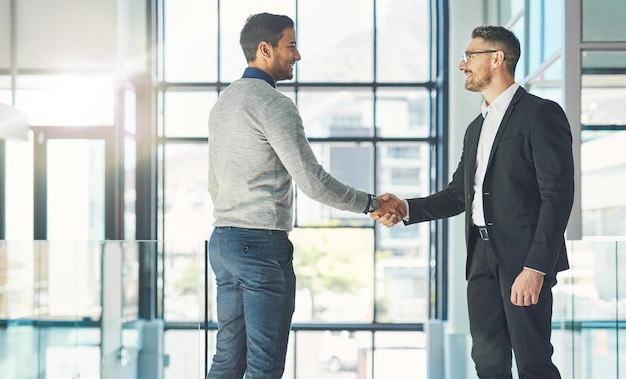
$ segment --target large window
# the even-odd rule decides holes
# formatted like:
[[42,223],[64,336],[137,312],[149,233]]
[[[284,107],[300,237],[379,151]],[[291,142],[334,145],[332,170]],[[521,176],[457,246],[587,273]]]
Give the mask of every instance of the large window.
[[[392,192],[403,198],[431,194],[437,173],[437,150],[441,145],[435,122],[440,90],[434,52],[437,8],[431,0],[386,0],[314,1],[310,0],[236,1],[185,1],[163,0],[158,7],[158,97],[159,185],[158,198],[160,221],[158,235],[166,240],[206,240],[211,232],[212,212],[208,190],[207,124],[209,111],[221,92],[242,74],[247,64],[238,42],[239,32],[249,14],[266,12],[289,15],[295,22],[301,61],[297,62],[294,79],[278,83],[278,87],[298,105],[308,137],[318,160],[325,169],[344,182],[370,193]],[[415,372],[414,377],[425,377],[425,365],[413,364],[425,359],[423,326],[435,304],[432,261],[435,256],[434,224],[387,228],[378,226],[366,215],[344,212],[313,201],[298,190],[296,182],[296,225],[290,236],[295,246],[295,267],[298,280],[297,306],[289,351],[306,352],[288,355],[286,377],[330,377],[334,371],[344,371],[348,379],[370,371],[377,379],[398,377],[398,373]],[[180,283],[197,261],[181,243],[163,251],[164,294],[163,315],[168,324],[193,320],[195,315],[180,309]],[[169,329],[165,341],[175,341],[184,331]],[[215,327],[214,302],[209,298],[209,324]],[[212,272],[208,271],[209,291],[214,294]],[[213,341],[209,341],[209,359]]]

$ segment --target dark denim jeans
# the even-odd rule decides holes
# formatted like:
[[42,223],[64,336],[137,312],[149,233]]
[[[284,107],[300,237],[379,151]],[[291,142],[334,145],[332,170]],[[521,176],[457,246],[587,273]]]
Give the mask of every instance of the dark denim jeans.
[[295,305],[295,276],[292,263],[293,247],[286,231],[259,230],[228,227],[219,227],[214,229],[209,244],[209,260],[216,277],[217,287],[217,308],[218,326],[216,350],[207,379],[227,379],[242,378],[245,372],[246,379],[279,379],[283,374],[291,321]]

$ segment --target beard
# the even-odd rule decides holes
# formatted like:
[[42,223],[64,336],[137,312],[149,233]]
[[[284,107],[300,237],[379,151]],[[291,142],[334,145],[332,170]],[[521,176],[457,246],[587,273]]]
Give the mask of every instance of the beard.
[[282,56],[277,53],[274,62],[274,73],[276,77],[275,79],[276,81],[285,80],[291,80],[293,77],[293,67],[291,64],[292,62],[283,58]]
[[472,76],[471,76],[469,81],[466,81],[465,86],[466,89],[473,92],[482,92],[486,88],[487,88],[490,83],[492,78],[490,72],[482,76],[476,76],[475,77],[476,73],[472,72]]

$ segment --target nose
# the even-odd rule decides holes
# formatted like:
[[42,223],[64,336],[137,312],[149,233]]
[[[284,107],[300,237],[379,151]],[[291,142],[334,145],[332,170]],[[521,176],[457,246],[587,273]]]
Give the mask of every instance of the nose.
[[458,67],[460,71],[464,71],[466,66],[466,63],[461,59],[459,63]]
[[297,61],[301,60],[301,56],[299,52],[300,51],[296,49],[294,55],[294,60]]

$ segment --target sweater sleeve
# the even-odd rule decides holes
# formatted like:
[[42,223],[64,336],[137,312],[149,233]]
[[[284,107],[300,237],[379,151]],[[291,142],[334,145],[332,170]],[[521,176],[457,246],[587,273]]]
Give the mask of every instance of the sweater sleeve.
[[284,166],[298,187],[308,196],[314,200],[335,208],[360,213],[364,212],[368,202],[368,194],[341,182],[325,170],[318,162],[304,132],[303,123],[298,110],[294,103],[288,97],[279,97],[268,104],[263,113],[265,120],[262,124],[264,128],[263,132]]

